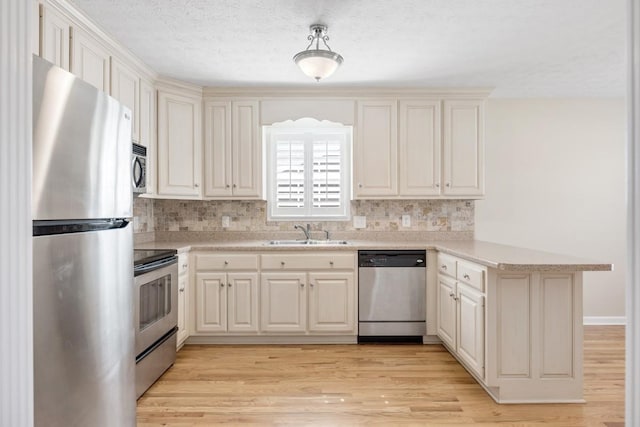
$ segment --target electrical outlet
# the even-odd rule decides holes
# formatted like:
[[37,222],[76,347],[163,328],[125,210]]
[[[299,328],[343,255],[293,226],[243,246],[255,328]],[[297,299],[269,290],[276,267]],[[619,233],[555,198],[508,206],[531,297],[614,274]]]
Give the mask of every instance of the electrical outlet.
[[407,214],[403,214],[405,215],[402,215],[402,227],[411,227],[411,216]]
[[353,224],[354,228],[358,229],[362,229],[366,228],[366,216],[354,216],[353,219]]
[[230,217],[228,216],[222,216],[222,227],[225,228],[229,228],[230,226]]

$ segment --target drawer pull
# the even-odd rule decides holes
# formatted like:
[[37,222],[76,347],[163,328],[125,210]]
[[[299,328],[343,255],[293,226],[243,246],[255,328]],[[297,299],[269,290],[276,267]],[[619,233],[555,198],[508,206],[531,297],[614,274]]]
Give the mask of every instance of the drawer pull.
[[447,270],[447,265],[442,265],[441,268],[443,270]]
[[179,293],[180,291],[181,293],[185,291],[185,290],[186,289],[183,288],[179,289]]
[[463,278],[469,280],[470,278],[471,277],[467,274],[465,274],[464,273]]
[[329,263],[332,267],[334,265],[334,261],[330,261]]
[[183,269],[186,269],[188,266],[188,264],[184,264],[182,265]]
[[285,262],[283,261],[281,261],[281,266],[284,266],[285,264]]

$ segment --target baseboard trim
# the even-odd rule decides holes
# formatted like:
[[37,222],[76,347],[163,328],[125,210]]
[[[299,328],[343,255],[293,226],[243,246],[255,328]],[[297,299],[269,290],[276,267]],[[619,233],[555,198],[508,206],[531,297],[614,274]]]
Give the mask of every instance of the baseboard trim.
[[583,325],[626,325],[626,316],[583,316]]

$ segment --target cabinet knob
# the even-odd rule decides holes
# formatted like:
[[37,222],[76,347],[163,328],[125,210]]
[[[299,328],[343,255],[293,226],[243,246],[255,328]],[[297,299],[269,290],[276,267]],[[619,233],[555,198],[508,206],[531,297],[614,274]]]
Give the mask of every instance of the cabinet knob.
[[314,284],[312,283],[310,283],[310,287],[313,288],[314,286]]
[[185,270],[188,266],[188,264],[183,264],[182,266]]
[[225,187],[228,188],[231,186],[228,184],[226,184]]
[[228,265],[229,264],[227,260],[225,260],[224,263],[226,265]]
[[440,186],[439,182],[438,184],[437,182],[435,185],[436,188],[439,188]]
[[450,187],[450,183],[447,182],[446,185],[446,187]]
[[183,288],[179,289],[179,293],[180,291],[181,293],[185,291],[185,290],[186,289]]
[[330,261],[329,263],[332,267],[334,265],[334,261]]
[[470,278],[471,277],[467,274],[465,274],[464,273],[463,278],[469,280]]
[[224,282],[223,284],[222,282],[220,285],[221,288],[224,288],[225,286]]
[[232,287],[232,284],[230,283],[229,282],[227,286],[229,287]]
[[195,183],[194,186],[194,188],[198,188],[199,186],[199,184]]
[[300,284],[301,288],[304,288],[305,284],[304,286],[304,283],[302,283]]
[[450,297],[454,297],[455,299],[455,295],[452,291],[449,295]]
[[447,270],[447,266],[446,265],[442,265],[441,268],[443,270]]
[[233,184],[233,188],[236,188],[238,186],[235,184]]
[[285,264],[285,262],[283,261],[281,261],[281,266],[284,266]]

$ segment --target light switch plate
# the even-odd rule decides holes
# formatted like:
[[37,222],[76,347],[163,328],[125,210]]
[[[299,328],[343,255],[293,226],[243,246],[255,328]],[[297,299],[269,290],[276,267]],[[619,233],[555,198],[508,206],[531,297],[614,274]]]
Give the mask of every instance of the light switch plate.
[[407,214],[403,214],[405,215],[402,215],[402,227],[411,227],[411,216]]
[[354,228],[358,229],[362,229],[366,228],[366,216],[354,216],[353,219],[353,224]]
[[222,216],[222,227],[225,228],[229,228],[230,226],[230,217],[228,216]]

